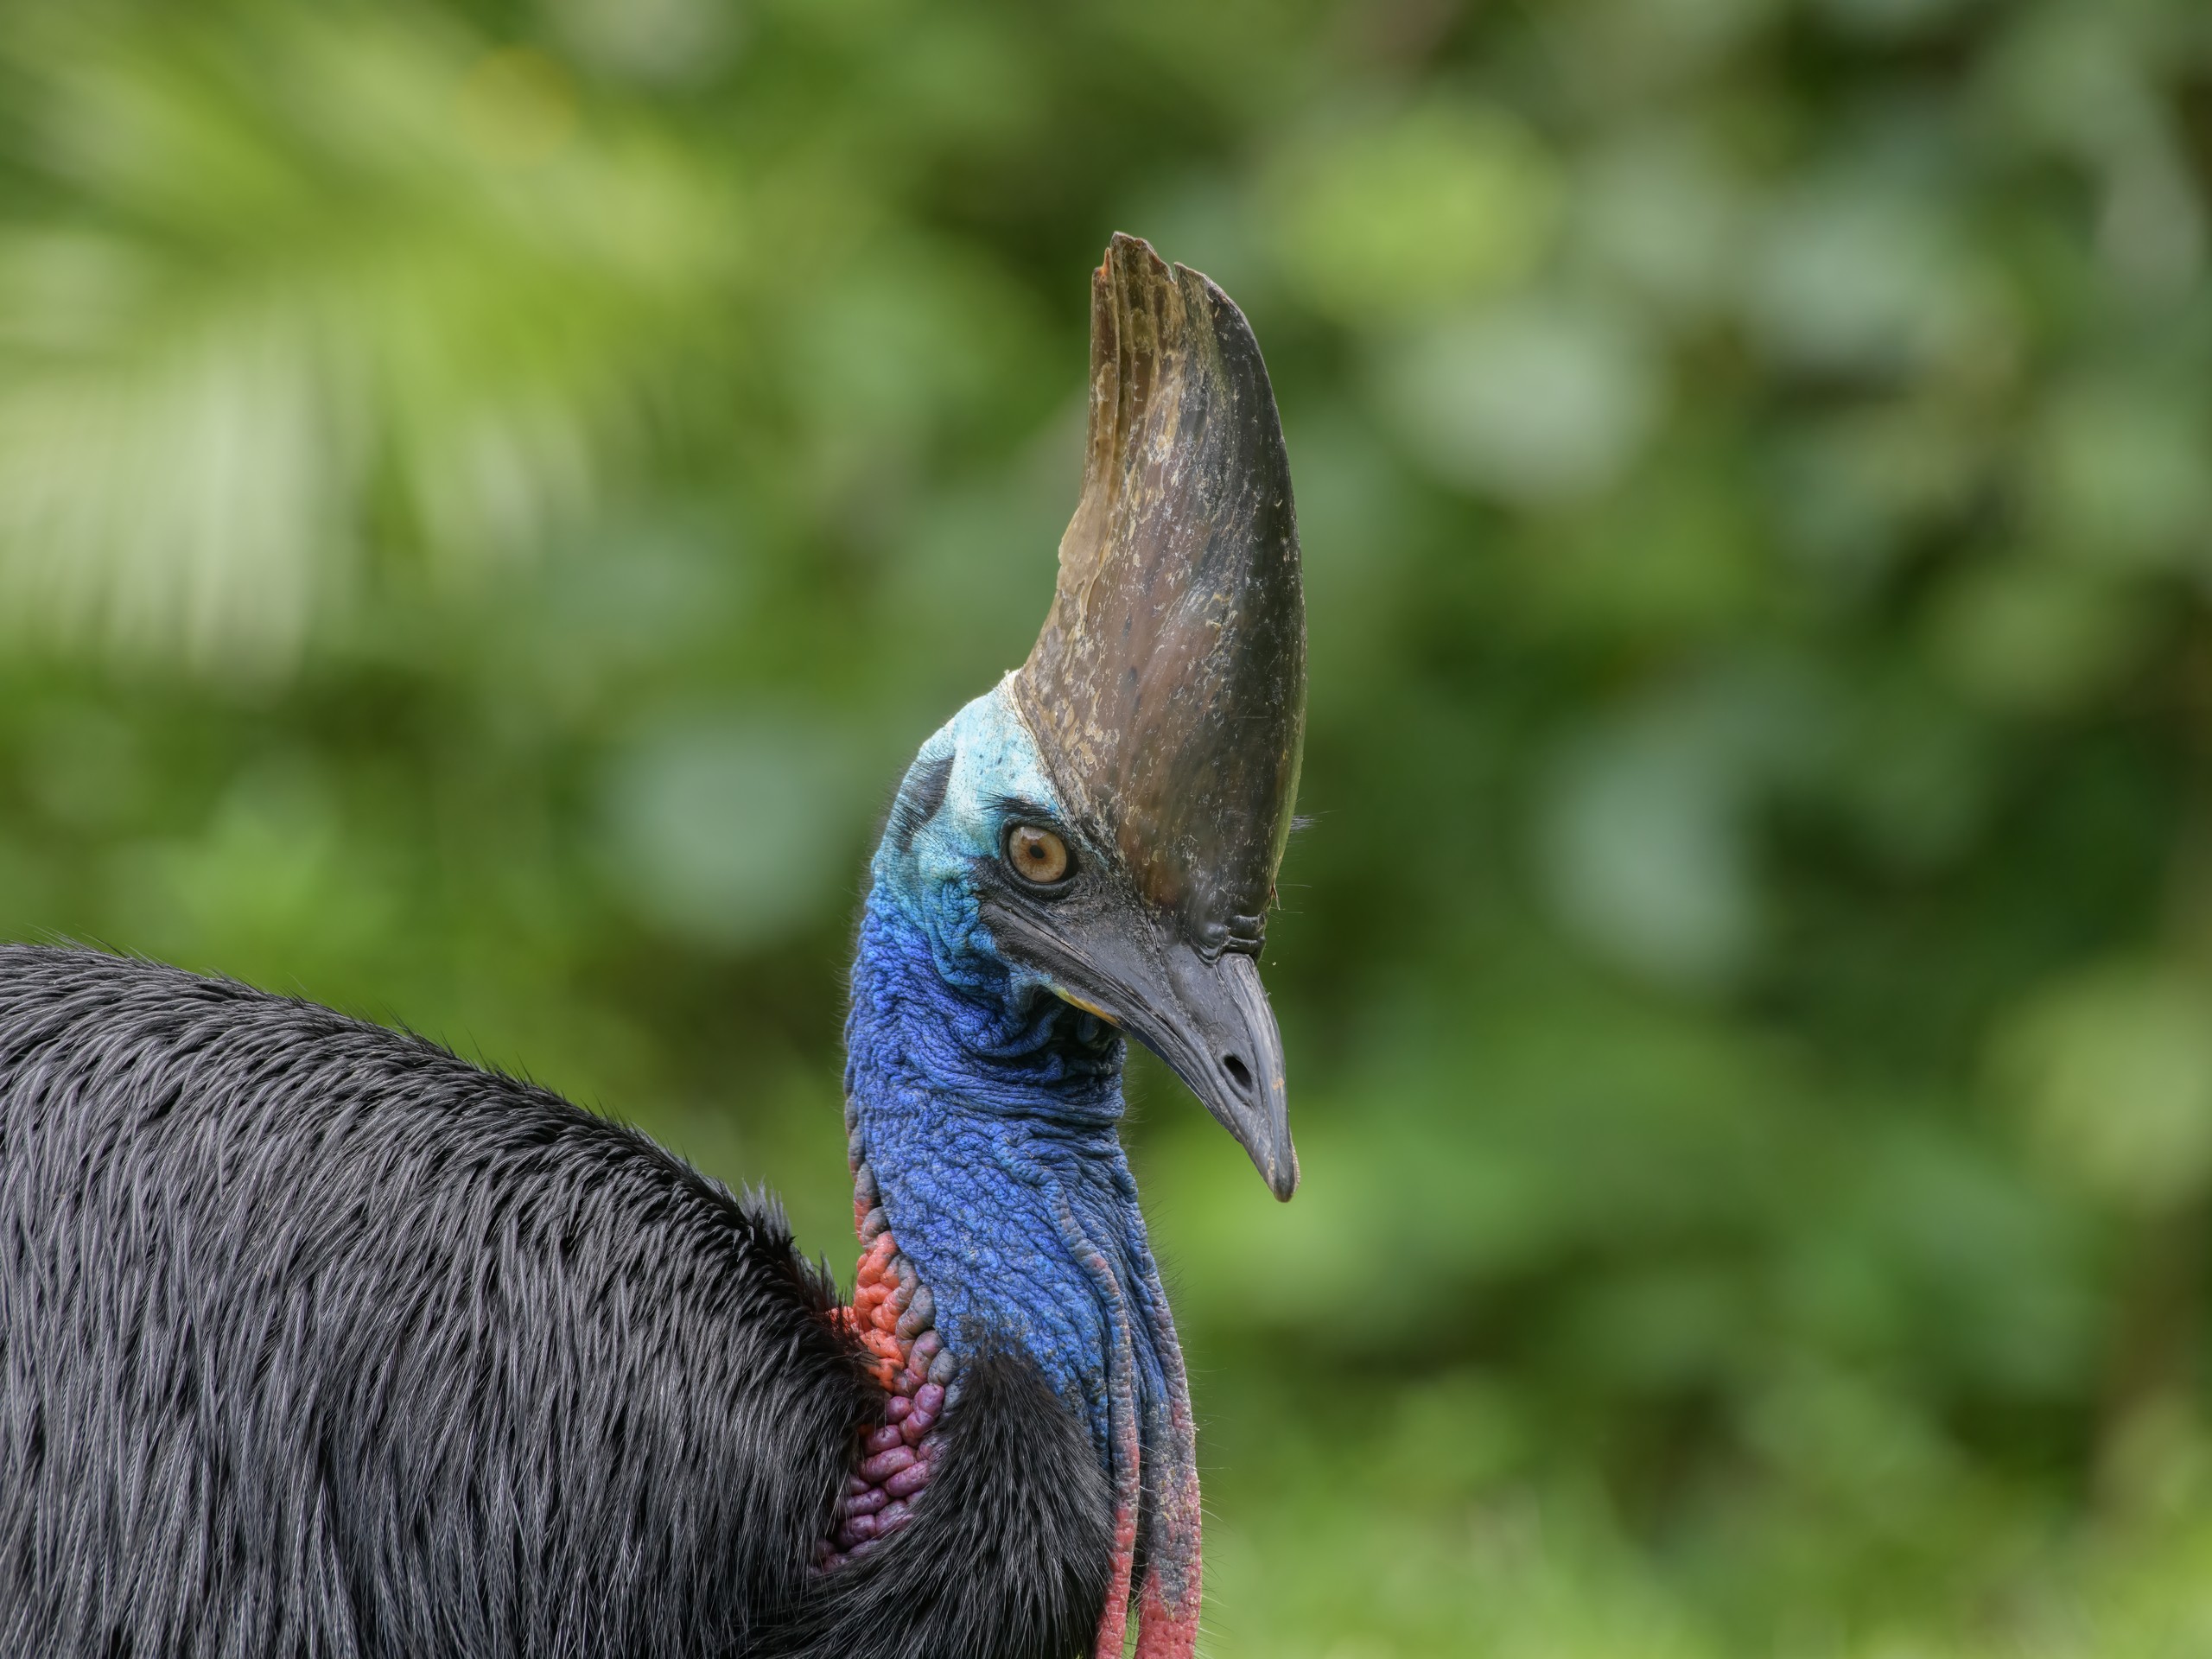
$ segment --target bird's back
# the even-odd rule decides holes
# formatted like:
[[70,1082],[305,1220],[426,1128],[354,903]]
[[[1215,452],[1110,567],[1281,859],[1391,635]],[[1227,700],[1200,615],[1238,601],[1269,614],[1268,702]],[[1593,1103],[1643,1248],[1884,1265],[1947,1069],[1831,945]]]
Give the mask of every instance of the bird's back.
[[0,1652],[136,1655],[692,1653],[741,1650],[747,1624],[792,1596],[842,1480],[865,1386],[827,1318],[832,1292],[801,1268],[773,1205],[741,1202],[641,1138],[532,1087],[476,1070],[429,1044],[236,986],[90,953],[0,948]]
[[863,1427],[884,1409],[826,1281],[802,1263],[773,1201],[738,1198],[638,1135],[418,1039],[230,983],[90,952],[0,945],[0,1653],[117,1659],[438,1659],[908,1655],[1040,1659],[1084,1649],[1105,1596],[1111,1502],[1084,1427],[1029,1362],[983,1344],[969,1357],[938,1473],[913,1525],[865,1563],[811,1575]]

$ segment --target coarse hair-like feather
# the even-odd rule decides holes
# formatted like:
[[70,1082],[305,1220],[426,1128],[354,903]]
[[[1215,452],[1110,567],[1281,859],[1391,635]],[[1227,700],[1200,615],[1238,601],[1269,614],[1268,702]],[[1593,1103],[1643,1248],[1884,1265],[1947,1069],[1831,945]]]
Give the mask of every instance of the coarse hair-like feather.
[[915,1522],[864,1560],[820,1576],[807,1567],[881,1398],[835,1311],[835,1287],[802,1262],[772,1200],[736,1197],[645,1139],[533,1086],[472,1067],[433,1044],[235,984],[86,951],[0,946],[0,1652],[123,1659],[359,1659],[934,1656],[1041,1659],[1086,1650],[1105,1594],[1111,1502],[1084,1429],[1024,1356],[995,1348],[972,1360]]

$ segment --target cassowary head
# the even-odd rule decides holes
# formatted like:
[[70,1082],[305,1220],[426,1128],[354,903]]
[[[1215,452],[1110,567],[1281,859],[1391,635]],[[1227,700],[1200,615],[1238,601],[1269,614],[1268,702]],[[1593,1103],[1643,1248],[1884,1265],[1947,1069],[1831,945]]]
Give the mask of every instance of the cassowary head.
[[1143,241],[1117,235],[1094,277],[1088,448],[1079,504],[1061,543],[1056,598],[1027,662],[930,740],[908,772],[877,860],[875,877],[925,921],[942,972],[957,982],[985,958],[1035,995],[1053,996],[1138,1038],[1166,1061],[1245,1148],[1278,1198],[1291,1197],[1299,1174],[1287,1120],[1281,1044],[1256,965],[1298,784],[1303,726],[1306,645],[1300,557],[1287,456],[1267,372],[1248,323],[1227,296],[1201,274],[1164,264]]
[[[1018,1349],[1085,1427],[1114,1493],[1110,1577],[1094,1652],[1121,1659],[1125,1613],[1140,1609],[1142,1659],[1188,1659],[1201,1598],[1198,1489],[1192,1414],[1180,1354],[1118,1134],[1122,1030],[1160,1053],[1245,1147],[1278,1198],[1297,1185],[1279,1036],[1256,964],[1298,779],[1305,676],[1302,592],[1287,460],[1268,379],[1246,320],[1205,276],[1163,264],[1143,242],[1117,236],[1094,278],[1089,446],[1078,506],[1061,543],[1057,594],[1029,659],[928,740],[906,776],[879,848],[855,958],[848,1034],[848,1118],[869,1329],[861,1335],[888,1385],[918,1377],[917,1357],[956,1389],[957,1355]],[[861,1492],[831,1556],[885,1535],[898,1511]]]

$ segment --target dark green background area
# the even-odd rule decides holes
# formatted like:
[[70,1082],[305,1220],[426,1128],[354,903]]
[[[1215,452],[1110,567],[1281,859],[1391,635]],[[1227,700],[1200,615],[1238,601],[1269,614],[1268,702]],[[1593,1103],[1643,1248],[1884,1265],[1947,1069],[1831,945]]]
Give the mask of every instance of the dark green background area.
[[1139,1060],[1129,1140],[1175,1288],[1205,1436],[1211,1650],[1291,1659],[2159,1656],[2212,1649],[2212,1476],[2203,1324],[2212,1173],[2212,14],[2193,0],[1683,0],[919,5],[872,0],[544,0],[543,5],[16,3],[0,13],[0,937],[99,940],[402,1023],[645,1125],[721,1177],[779,1186],[810,1251],[852,1259],[837,1084],[842,963],[872,827],[913,747],[1027,652],[1077,481],[1090,268],[1117,228],[1220,280],[1267,349],[1291,449],[1308,566],[1313,699],[1301,810],[1268,949],[1306,1183],[1286,1209],[1160,1067]]

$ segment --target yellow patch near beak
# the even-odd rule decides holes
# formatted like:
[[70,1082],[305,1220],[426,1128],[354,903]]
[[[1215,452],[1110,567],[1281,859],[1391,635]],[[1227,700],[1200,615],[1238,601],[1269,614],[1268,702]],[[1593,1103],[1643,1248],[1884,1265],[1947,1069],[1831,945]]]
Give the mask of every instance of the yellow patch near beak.
[[1052,988],[1056,995],[1067,1003],[1101,1020],[1110,1026],[1119,1028],[1122,1024],[1118,1018],[1106,1010],[1054,984]]

